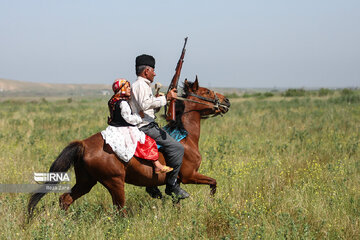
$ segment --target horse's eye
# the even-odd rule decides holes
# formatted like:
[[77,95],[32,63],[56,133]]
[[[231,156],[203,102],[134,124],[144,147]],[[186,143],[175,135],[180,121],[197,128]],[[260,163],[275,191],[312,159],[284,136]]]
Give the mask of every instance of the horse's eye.
[[207,90],[207,94],[210,94],[210,90]]

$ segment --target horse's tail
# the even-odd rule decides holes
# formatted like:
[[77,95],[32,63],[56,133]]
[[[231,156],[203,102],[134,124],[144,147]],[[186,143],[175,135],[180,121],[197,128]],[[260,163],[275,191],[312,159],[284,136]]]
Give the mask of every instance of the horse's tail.
[[[81,161],[83,157],[84,151],[84,147],[82,141],[75,141],[73,142],[72,142],[66,147],[63,150],[52,164],[49,170],[49,172],[67,172],[70,168],[77,161]],[[46,193],[33,193],[30,198],[28,205],[28,210],[29,216],[31,216],[35,207],[40,200]],[[56,184],[60,182],[58,182],[45,182],[45,184],[50,184],[48,183]]]

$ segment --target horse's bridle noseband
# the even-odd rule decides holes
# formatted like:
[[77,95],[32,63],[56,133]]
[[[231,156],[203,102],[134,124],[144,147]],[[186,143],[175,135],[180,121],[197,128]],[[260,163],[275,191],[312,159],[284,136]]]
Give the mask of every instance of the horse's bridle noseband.
[[201,96],[191,92],[187,95],[192,96],[205,101],[208,102],[212,103],[214,104],[214,108],[218,109],[219,107],[219,103],[220,105],[219,99],[216,94],[216,93],[212,91],[214,95],[214,99],[209,98]]
[[[228,107],[220,102],[218,96],[217,98],[216,92],[209,90],[210,91],[214,94],[214,99],[201,96],[197,94],[190,92],[186,95],[191,96],[192,96],[207,102],[212,103],[210,104],[206,103],[190,99],[179,97],[177,97],[178,100],[194,102],[195,103],[206,105],[211,107],[216,110],[219,110],[221,106],[222,107],[226,109],[228,109]],[[220,114],[221,115],[222,115],[221,111],[220,113],[216,113],[211,117],[213,117]]]

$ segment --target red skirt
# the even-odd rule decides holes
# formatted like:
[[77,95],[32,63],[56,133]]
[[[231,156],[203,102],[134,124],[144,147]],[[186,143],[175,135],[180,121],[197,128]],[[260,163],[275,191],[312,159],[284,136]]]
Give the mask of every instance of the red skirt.
[[157,145],[154,139],[146,135],[144,144],[141,144],[139,141],[134,155],[137,157],[148,160],[154,161],[158,160],[159,157]]

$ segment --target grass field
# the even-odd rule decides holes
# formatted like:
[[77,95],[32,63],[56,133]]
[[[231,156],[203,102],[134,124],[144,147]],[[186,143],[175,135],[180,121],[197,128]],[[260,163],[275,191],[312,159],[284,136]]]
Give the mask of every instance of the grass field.
[[[66,213],[58,208],[58,194],[51,193],[46,195],[37,206],[34,219],[26,221],[26,207],[29,194],[0,193],[0,239],[287,239],[360,239],[360,156],[359,152],[360,130],[360,97],[349,98],[335,95],[330,97],[318,98],[309,97],[268,99],[249,98],[240,100],[234,99],[229,112],[222,117],[211,118],[202,122],[201,138],[199,144],[203,159],[200,172],[216,179],[219,184],[214,198],[210,198],[208,186],[182,185],[191,195],[190,199],[182,201],[179,207],[173,207],[171,199],[153,200],[145,193],[144,188],[126,185],[126,191],[128,216],[124,219],[112,208],[110,195],[99,183],[87,195],[77,200]],[[85,138],[105,128],[107,115],[106,98],[89,100],[23,101],[0,101],[0,183],[33,183],[33,172],[46,172],[60,151],[72,140]]]

